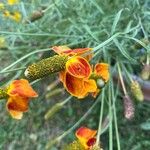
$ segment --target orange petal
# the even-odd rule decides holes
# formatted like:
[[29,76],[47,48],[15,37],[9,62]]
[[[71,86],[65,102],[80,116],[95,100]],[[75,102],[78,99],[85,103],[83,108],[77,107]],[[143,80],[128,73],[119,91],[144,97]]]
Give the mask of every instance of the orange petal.
[[21,80],[14,80],[10,85],[8,89],[7,95],[8,94],[10,96],[17,96],[17,95],[21,97],[37,97],[38,95],[33,89],[30,85],[28,81],[24,79],[19,79]]
[[109,65],[106,63],[99,63],[95,65],[95,67],[94,72],[98,75],[104,80],[105,80],[106,83],[109,79]]
[[95,80],[91,79],[87,79],[89,80],[84,80],[84,87],[87,91],[88,92],[96,92],[97,90],[97,86]]
[[62,83],[63,81],[64,83],[65,77],[66,72],[65,71],[61,71],[60,73],[59,71],[59,79]]
[[52,47],[52,51],[53,49],[57,54],[61,55],[59,54],[67,54],[72,53],[72,51],[69,47],[64,45],[65,46],[56,46]]
[[66,71],[70,73],[72,76],[80,78],[88,78],[90,76],[91,72],[91,70],[92,70],[90,65],[86,59],[82,57],[78,56],[76,56],[71,58],[67,61],[66,66]]
[[93,139],[97,132],[96,130],[93,130],[86,127],[80,127],[76,132],[76,136],[80,142],[85,148],[86,149],[87,149],[91,146],[93,146],[91,144],[93,143],[91,139]]
[[28,110],[28,105],[29,99],[28,98],[24,98],[17,96],[13,96],[9,97],[9,98],[6,105],[8,110],[12,110],[16,111],[25,112]]
[[9,112],[12,117],[12,118],[17,119],[22,119],[23,115],[23,113],[18,111],[9,110]]
[[79,54],[83,54],[87,52],[92,50],[92,48],[76,48],[78,49],[73,49],[73,52]]
[[80,78],[77,78],[71,75],[70,75],[67,71],[65,75],[64,86],[69,93],[74,96],[78,98],[84,98],[88,93],[87,91],[84,87],[84,80]]
[[[90,52],[92,49],[93,48],[79,48],[77,49],[73,49],[73,52],[78,55],[83,57],[87,60],[89,61],[89,59],[90,61],[93,56],[93,53]],[[89,51],[90,53],[88,53]]]
[[92,92],[92,95],[95,99],[97,96],[100,91],[100,89],[98,89],[94,92]]

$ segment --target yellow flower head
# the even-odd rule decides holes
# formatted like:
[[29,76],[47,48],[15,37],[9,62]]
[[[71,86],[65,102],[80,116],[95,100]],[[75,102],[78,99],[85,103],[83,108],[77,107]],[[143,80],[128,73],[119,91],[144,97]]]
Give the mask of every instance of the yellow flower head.
[[14,12],[13,13],[10,17],[11,19],[17,22],[19,22],[21,20],[21,16],[20,12],[16,11]]
[[4,3],[1,3],[0,1],[0,10],[3,10],[5,8]]
[[11,12],[7,10],[6,9],[3,13],[3,16],[7,18],[9,18],[17,22],[19,22],[21,19],[21,13],[17,11],[13,12]]
[[7,0],[7,3],[10,5],[14,5],[19,3],[19,0]]
[[6,17],[10,17],[11,15],[11,13],[7,10],[6,9],[3,13],[3,16]]

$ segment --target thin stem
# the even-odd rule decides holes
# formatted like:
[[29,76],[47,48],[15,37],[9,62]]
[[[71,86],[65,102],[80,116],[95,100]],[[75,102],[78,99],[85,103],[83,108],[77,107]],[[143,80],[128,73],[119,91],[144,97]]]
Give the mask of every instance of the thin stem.
[[1,31],[0,30],[0,34],[4,34],[15,35],[31,36],[44,36],[45,37],[46,36],[51,37],[49,36],[54,37],[64,37],[68,38],[66,37],[70,38],[73,37],[71,38],[84,37],[80,35],[68,35],[58,34],[44,33],[39,33],[33,34],[35,33],[30,33],[16,32],[15,32]]
[[113,117],[112,112],[112,108],[111,95],[111,87],[112,89],[111,85],[111,81],[110,80],[109,89],[109,94],[108,98],[109,102],[109,123],[110,121],[109,126],[109,150],[113,150],[113,136],[112,133],[113,135],[112,128],[112,123]]
[[118,150],[121,150],[120,143],[119,133],[118,128],[117,120],[116,109],[115,103],[117,98],[118,92],[118,86],[117,88],[115,96],[114,95],[114,90],[113,86],[114,88],[113,83],[112,81],[112,86],[111,90],[112,94],[111,96],[112,96],[113,105],[113,109],[114,121],[115,131],[116,133],[117,145]]
[[2,70],[0,72],[3,72],[11,68],[23,60],[36,53],[47,51],[50,51],[50,48],[46,48],[48,49],[43,49],[37,50],[27,54],[16,61]]
[[68,101],[72,99],[73,96],[69,96],[69,97],[65,99],[62,103],[62,105],[65,105]]
[[98,128],[97,139],[96,137],[97,141],[96,139],[96,144],[97,146],[100,142],[100,136],[102,128],[102,120],[103,116],[104,104],[104,95],[105,91],[104,90],[106,89],[103,89],[101,102],[100,113],[99,117],[100,115],[99,120],[99,124]]
[[10,70],[5,71],[1,71],[0,74],[13,72],[17,71],[24,70],[27,68],[25,67],[20,67],[22,68],[17,68]]
[[133,81],[133,80],[130,74],[127,70],[125,66],[122,64],[120,65],[124,68],[122,69],[125,70],[127,76],[132,83]]
[[70,128],[61,135],[57,137],[53,140],[51,140],[47,143],[46,148],[47,149],[48,149],[54,144],[55,144],[65,137],[67,135],[79,125],[89,114],[94,108],[97,104],[99,101],[98,97],[96,101],[90,108],[78,121]]
[[150,63],[150,53],[148,53],[147,56],[146,60],[146,64],[149,65]]
[[43,14],[44,13],[50,9],[50,8],[54,6],[54,4],[49,5],[45,10],[42,10]]
[[124,94],[127,95],[127,93],[123,79],[121,72],[120,66],[118,62],[117,64],[118,70],[120,80]]

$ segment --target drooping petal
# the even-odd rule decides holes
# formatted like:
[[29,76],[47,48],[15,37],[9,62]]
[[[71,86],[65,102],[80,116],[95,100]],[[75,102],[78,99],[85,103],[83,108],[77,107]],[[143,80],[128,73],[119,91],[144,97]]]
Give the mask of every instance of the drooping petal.
[[8,89],[8,90],[7,94],[10,96],[14,96],[27,97],[37,97],[38,95],[33,89],[30,85],[28,81],[29,80],[21,79],[19,80],[14,80],[10,85]]
[[95,140],[94,136],[96,135],[97,131],[95,130],[90,129],[86,127],[80,127],[76,132],[76,136],[80,142],[85,148],[86,149],[87,149],[95,143],[95,141],[94,138]]
[[67,71],[65,75],[64,86],[69,93],[74,96],[80,99],[80,98],[84,98],[88,93],[86,89],[84,87],[84,79],[80,78],[77,78],[71,75],[70,75]]
[[12,118],[17,119],[22,119],[23,115],[23,113],[19,111],[17,111],[9,110],[9,112],[12,117]]
[[16,111],[25,112],[28,110],[28,106],[29,100],[28,98],[24,98],[17,96],[11,96],[13,97],[9,97],[6,105],[8,110],[12,110]]
[[83,54],[87,52],[92,50],[92,48],[76,48],[78,49],[73,49],[73,52],[79,54]]
[[[88,61],[92,59],[93,56],[93,53],[90,52],[92,50],[92,48],[78,48],[78,49],[73,49],[73,52],[79,56],[81,56],[84,57],[86,60],[88,60]],[[89,52],[89,53],[88,53]]]
[[52,51],[53,49],[57,54],[61,55],[62,54],[67,54],[72,53],[72,48],[71,50],[68,46],[64,45],[62,46],[56,46],[52,47]]
[[94,72],[99,76],[106,82],[109,80],[109,65],[106,63],[99,63],[95,65],[95,67]]
[[[82,48],[72,49],[65,45],[63,46],[55,46],[51,48],[58,54],[60,55],[64,54],[63,55],[73,56],[77,55],[75,56],[79,55],[78,56],[84,55],[83,56],[85,59],[90,60],[91,59],[93,55],[90,51],[93,49],[91,48]],[[90,52],[89,54],[87,53]]]
[[8,111],[13,118],[17,119],[21,119],[23,115],[23,112],[26,112],[28,110],[28,106],[29,100],[28,98],[24,98],[17,96],[11,96],[13,97],[9,97],[6,105]]
[[88,78],[90,75],[92,70],[90,65],[86,59],[82,57],[78,56],[76,56],[71,58],[67,61],[66,66],[66,71],[68,72],[73,76],[79,78]]

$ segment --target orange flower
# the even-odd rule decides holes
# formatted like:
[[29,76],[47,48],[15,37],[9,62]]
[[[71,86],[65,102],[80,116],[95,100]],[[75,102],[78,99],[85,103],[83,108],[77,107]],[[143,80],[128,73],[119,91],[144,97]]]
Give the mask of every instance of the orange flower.
[[92,70],[90,65],[85,58],[78,56],[74,56],[68,60],[66,64],[66,68],[65,71],[60,72],[60,81],[62,81],[64,86],[66,89],[70,94],[79,98],[84,98],[90,92],[95,92],[97,88],[95,80],[91,79],[88,78],[90,77]]
[[12,117],[16,119],[21,119],[23,115],[23,112],[26,112],[28,109],[29,98],[36,97],[38,96],[36,92],[33,90],[28,81],[24,79],[19,79],[21,80],[14,80],[9,86],[7,91],[8,97],[9,95],[8,100],[6,105],[7,107],[7,109]]
[[95,77],[94,76],[97,86],[97,90],[94,92],[92,94],[93,97],[96,97],[98,93],[99,93],[101,89],[105,84],[106,83],[108,82],[109,78],[109,65],[106,63],[99,63],[95,65],[94,69],[93,74]]
[[[93,97],[96,97],[100,90],[100,89],[97,85],[97,81],[100,81],[97,79],[102,79],[103,82],[107,82],[109,78],[109,68],[108,64],[103,63],[99,63],[95,65],[94,70],[92,73],[92,69],[89,63],[87,62],[92,58],[92,54],[91,53],[86,55],[84,54],[92,50],[91,48],[87,48],[71,49],[69,47],[65,46],[55,46],[51,48],[60,55],[65,55],[69,56],[69,59],[66,64],[66,68],[65,70],[60,72],[60,81],[64,83],[63,84],[67,91],[72,95],[78,98],[83,98],[89,94],[87,93],[92,93]],[[90,77],[94,74],[94,78]],[[82,55],[83,57],[80,56]]]
[[81,144],[84,146],[85,150],[90,150],[90,147],[91,149],[94,145],[96,141],[95,134],[96,136],[97,130],[93,130],[86,127],[80,127],[76,132],[75,134]]
[[94,72],[96,75],[100,77],[106,82],[109,80],[109,65],[106,63],[100,63],[96,64],[94,68]]

